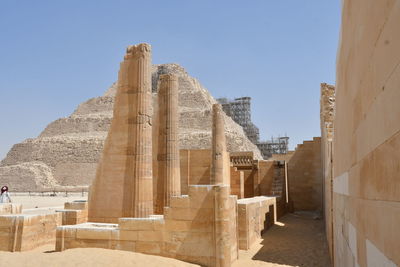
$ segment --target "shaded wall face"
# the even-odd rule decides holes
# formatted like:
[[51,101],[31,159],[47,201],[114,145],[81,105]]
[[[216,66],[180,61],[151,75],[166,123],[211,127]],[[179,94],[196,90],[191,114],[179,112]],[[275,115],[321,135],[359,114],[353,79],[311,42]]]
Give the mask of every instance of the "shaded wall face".
[[333,191],[334,209],[333,213],[334,233],[334,260],[336,266],[389,266],[400,265],[400,233],[397,229],[400,221],[400,103],[400,96],[400,1],[392,0],[343,0],[341,39],[337,63],[336,94],[336,113],[334,122]]
[[211,158],[211,150],[207,149],[205,150],[180,150],[180,161],[181,183],[181,190],[182,194],[188,194],[188,185],[205,185],[210,184]]
[[243,170],[244,176],[244,196],[245,198],[249,198],[253,197],[257,195],[256,193],[255,186],[257,186],[257,184],[255,184],[255,179],[257,179],[257,174],[258,176],[257,170]]
[[321,149],[322,163],[324,203],[325,228],[331,260],[333,257],[333,239],[332,202],[333,180],[333,132],[334,126],[333,122],[335,111],[335,86],[323,83],[321,85],[320,112],[321,125]]
[[306,141],[297,147],[288,164],[289,196],[295,210],[322,210],[322,177],[321,154],[321,138],[318,137],[313,139],[313,141]]
[[324,176],[323,182],[324,186],[323,190],[324,198],[324,205],[325,227],[326,235],[328,243],[330,255],[332,260],[333,254],[333,239],[332,206],[332,194],[333,186],[332,182],[333,176],[332,178],[333,173],[332,154],[332,145],[333,147],[332,141],[327,140],[326,136],[324,136],[324,132],[322,132],[322,141],[321,145],[322,153],[323,161],[322,159],[323,169],[323,178]]
[[274,177],[274,169],[275,169],[274,165],[274,161],[261,161],[259,162],[259,166],[260,186],[259,184],[260,190],[260,195],[271,195],[272,193],[272,185]]
[[231,166],[230,169],[230,176],[231,180],[230,184],[231,190],[231,195],[236,195],[238,199],[244,198],[244,175],[243,171],[238,170],[236,167]]
[[[180,150],[180,165],[181,187],[181,194],[186,195],[188,192],[188,185],[209,185],[211,182],[211,167],[212,151],[208,149],[187,150]],[[230,185],[230,178],[231,174],[230,169],[230,160],[229,153],[224,153],[223,158],[224,162],[223,175],[223,184]]]

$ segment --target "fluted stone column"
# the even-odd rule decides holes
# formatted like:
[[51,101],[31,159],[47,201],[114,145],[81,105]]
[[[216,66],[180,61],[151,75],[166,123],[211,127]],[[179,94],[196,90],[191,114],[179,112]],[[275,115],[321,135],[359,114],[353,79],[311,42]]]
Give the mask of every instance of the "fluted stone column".
[[157,160],[158,164],[157,193],[156,208],[156,214],[163,214],[164,207],[170,205],[170,198],[173,196],[177,196],[181,195],[180,167],[179,152],[178,125],[179,116],[178,111],[178,77],[172,74],[165,74],[160,76],[159,90],[158,95],[158,115],[159,121],[158,150]]
[[213,119],[212,126],[212,147],[211,184],[217,185],[219,186],[214,187],[215,199],[214,212],[215,210],[215,219],[214,232],[216,253],[214,266],[220,267],[231,266],[231,250],[232,242],[237,239],[231,237],[230,224],[236,219],[229,215],[234,214],[234,209],[229,205],[230,187],[230,176],[229,157],[226,148],[226,143],[223,113],[221,104],[214,104],[212,108],[212,115]]
[[212,151],[211,174],[211,179],[210,184],[219,184],[226,183],[226,177],[227,170],[223,169],[230,166],[226,166],[226,145],[223,112],[221,104],[213,104],[212,109],[212,115],[213,119],[212,124]]
[[230,195],[230,186],[226,185],[218,185],[213,188],[214,192],[214,210],[215,214],[214,216],[215,220],[214,225],[215,254],[215,262],[212,266],[221,267],[227,267],[231,266],[232,258],[232,247],[238,247],[237,240],[236,231],[236,212],[235,207],[231,206]]
[[147,217],[153,213],[152,178],[152,106],[151,83],[151,47],[147,44],[141,44],[134,46],[129,46],[120,68],[118,79],[118,86],[114,106],[114,115],[104,148],[102,158],[98,166],[96,177],[92,185],[89,198],[89,221],[106,222],[117,222],[119,217]]

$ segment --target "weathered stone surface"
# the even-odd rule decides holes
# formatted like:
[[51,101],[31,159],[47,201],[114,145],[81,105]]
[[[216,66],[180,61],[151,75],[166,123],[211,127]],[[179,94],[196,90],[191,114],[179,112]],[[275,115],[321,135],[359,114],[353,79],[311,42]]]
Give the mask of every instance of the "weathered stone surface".
[[[65,225],[57,228],[56,241],[56,250],[61,251],[68,249],[82,247],[97,247],[111,249],[120,249],[178,259],[207,266],[230,266],[238,257],[237,201],[236,196],[230,196],[230,188],[226,185],[190,185],[187,196],[171,196],[171,207],[164,207],[165,215],[152,215],[146,218],[119,218],[118,224],[106,223],[84,223],[77,225]],[[259,231],[258,227],[247,231]],[[259,215],[265,219],[265,213]],[[243,225],[244,229],[248,225]]]
[[213,113],[212,143],[211,173],[210,184],[230,184],[230,176],[228,180],[228,175],[229,161],[227,161],[226,145],[226,141],[224,131],[225,126],[224,124],[222,107],[221,104],[214,104],[212,109]]
[[89,207],[88,214],[90,222],[106,222],[110,223],[117,222],[120,217],[147,217],[153,214],[152,145],[152,118],[153,114],[152,105],[151,80],[151,47],[146,43],[133,46],[129,46],[120,67],[118,78],[118,89],[115,97],[114,116],[105,143],[103,153],[96,172],[96,176],[91,186],[89,197]]
[[[8,184],[11,190],[37,190],[62,186],[68,186],[89,185],[95,177],[96,168],[113,115],[113,104],[117,85],[113,84],[103,96],[91,99],[79,105],[77,109],[68,117],[59,119],[49,124],[43,132],[36,138],[31,138],[13,146],[5,158],[0,164],[0,183]],[[152,65],[152,81],[153,95],[156,96],[157,86],[157,81],[160,75],[171,73],[177,75],[179,82],[179,139],[180,149],[211,149],[211,112],[212,104],[217,103],[206,89],[201,85],[197,79],[190,77],[182,67],[176,64]],[[261,158],[258,148],[248,140],[241,127],[224,114],[225,130],[228,151],[253,151],[256,158]]]
[[156,211],[157,214],[163,214],[164,206],[170,207],[170,200],[172,196],[181,196],[181,190],[180,163],[179,157],[178,118],[178,77],[172,74],[164,74],[160,76],[160,84],[158,94],[158,124],[157,139],[158,146],[157,159],[158,170],[157,176]]
[[336,266],[400,266],[400,232],[396,230],[400,220],[400,107],[399,103],[400,95],[399,87],[400,83],[400,1],[392,0],[365,0],[361,1],[343,0],[342,5],[342,23],[337,62],[334,126],[332,157],[324,157],[324,161],[331,161],[333,175],[327,178],[333,177],[332,190],[330,194],[333,207],[330,220],[333,236],[333,261]]

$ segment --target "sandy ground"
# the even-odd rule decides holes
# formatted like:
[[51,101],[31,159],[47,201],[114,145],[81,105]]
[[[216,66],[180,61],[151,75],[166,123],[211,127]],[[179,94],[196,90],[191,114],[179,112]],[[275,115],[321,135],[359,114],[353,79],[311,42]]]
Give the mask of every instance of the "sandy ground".
[[313,220],[313,214],[303,213],[295,214],[288,214],[281,218],[279,223],[275,225],[265,233],[258,243],[252,246],[250,250],[246,251],[240,251],[239,256],[239,260],[234,263],[233,267],[255,266],[272,267],[290,266],[321,267],[327,267],[331,266],[329,257],[327,244],[324,231],[324,220]]
[[83,196],[81,193],[69,193],[67,197],[65,194],[59,194],[56,196],[30,196],[26,194],[11,195],[12,202],[22,204],[23,212],[25,214],[41,214],[52,213],[56,210],[63,209],[65,202],[70,202],[76,200],[87,200],[87,194]]
[[[330,263],[324,231],[324,220],[314,220],[312,213],[297,213],[284,216],[279,222],[266,232],[260,240],[248,251],[239,251],[239,259],[234,263],[233,267],[263,266],[268,267],[294,266],[317,267],[330,267]],[[90,248],[80,249],[73,249],[62,252],[54,252],[54,245],[48,245],[29,252],[16,253],[0,252],[0,267],[5,266],[9,267],[14,266],[82,266],[86,267],[94,266],[198,266],[172,259],[131,252]],[[67,197],[63,195],[53,197],[47,196],[36,196],[18,195],[12,196],[13,202],[23,204],[24,213],[35,213],[52,212],[63,207],[64,202],[88,199],[80,194],[72,194]]]
[[199,266],[169,258],[124,251],[112,250],[93,248],[80,248],[78,249],[72,249],[61,252],[54,252],[50,251],[46,252],[42,252],[38,250],[27,252],[18,253],[4,252],[0,252],[0,267],[47,267],[89,267],[93,266],[106,267],[130,266],[145,267],[164,267],[162,266],[168,267]]

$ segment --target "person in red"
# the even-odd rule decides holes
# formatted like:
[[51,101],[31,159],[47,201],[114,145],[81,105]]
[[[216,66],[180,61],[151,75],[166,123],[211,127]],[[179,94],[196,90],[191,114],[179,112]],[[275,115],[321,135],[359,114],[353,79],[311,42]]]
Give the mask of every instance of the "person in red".
[[0,203],[11,203],[11,199],[8,191],[8,187],[7,186],[3,186],[1,189],[0,199]]

